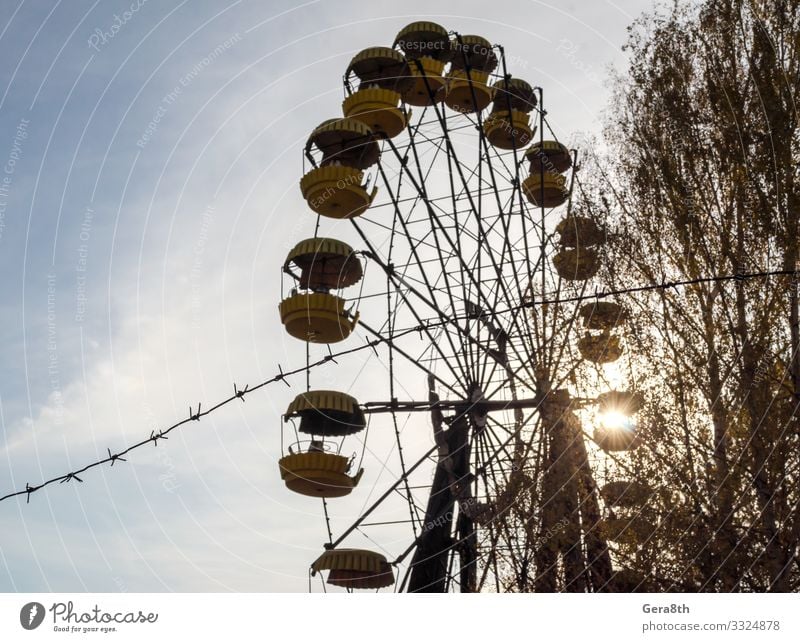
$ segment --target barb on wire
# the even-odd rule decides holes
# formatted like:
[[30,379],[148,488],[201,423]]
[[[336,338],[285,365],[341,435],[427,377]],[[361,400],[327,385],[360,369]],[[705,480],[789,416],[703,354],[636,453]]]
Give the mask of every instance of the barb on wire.
[[243,402],[245,401],[244,396],[247,394],[249,385],[246,385],[244,389],[240,390],[237,389],[237,386],[235,382],[234,385],[234,396],[239,399]]
[[338,363],[335,358],[335,356],[332,352],[330,346],[330,345],[327,346],[328,350],[328,355],[325,356],[324,359],[327,362],[333,362],[333,363],[338,365]]
[[367,346],[371,348],[373,351],[376,357],[379,356],[379,355],[376,348],[377,341],[370,341],[372,342],[367,342]]
[[117,454],[112,454],[110,450],[110,448],[107,448],[108,455],[111,462],[111,467],[114,467],[113,466],[116,461],[121,461],[126,462],[127,460]]
[[285,379],[286,376],[282,369],[281,365],[279,363],[278,365],[279,375],[276,376],[276,381],[283,381],[286,385],[287,387],[291,387],[291,384],[287,381]]

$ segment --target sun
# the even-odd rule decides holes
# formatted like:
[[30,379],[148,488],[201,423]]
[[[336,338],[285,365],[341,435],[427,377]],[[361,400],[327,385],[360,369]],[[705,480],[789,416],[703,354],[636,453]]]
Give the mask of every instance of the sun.
[[607,412],[601,413],[600,418],[600,422],[605,429],[614,430],[618,430],[622,429],[629,430],[634,430],[636,426],[636,422],[635,418],[629,416],[619,411],[612,410]]

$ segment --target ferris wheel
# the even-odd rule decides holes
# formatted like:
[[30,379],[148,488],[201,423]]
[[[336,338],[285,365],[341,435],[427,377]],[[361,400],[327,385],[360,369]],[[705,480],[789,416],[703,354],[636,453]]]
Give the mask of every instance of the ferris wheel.
[[[331,354],[330,344],[369,343],[386,376],[357,378],[347,391],[315,386],[312,376],[282,416],[282,455],[278,470],[289,492],[320,499],[327,524],[340,498],[366,493],[365,504],[348,528],[329,537],[309,571],[325,584],[352,590],[391,587],[398,591],[611,590],[614,584],[613,538],[612,487],[598,491],[592,461],[606,452],[623,452],[639,444],[634,422],[628,419],[642,404],[637,394],[615,389],[591,399],[582,399],[577,374],[590,370],[602,379],[602,368],[624,355],[619,330],[626,313],[617,302],[591,300],[589,287],[601,264],[605,231],[592,217],[573,215],[570,205],[578,154],[557,140],[548,123],[543,90],[509,74],[504,49],[479,36],[458,34],[432,22],[416,22],[401,29],[391,47],[374,46],[357,53],[344,72],[342,114],[314,127],[303,150],[305,168],[299,187],[316,223],[315,236],[298,242],[282,263],[284,294],[278,312],[288,335],[307,344],[308,360]],[[377,479],[369,493],[364,487],[363,455],[380,423],[384,436],[394,434],[394,477]],[[600,425],[587,437],[577,414],[584,403],[597,404],[607,417],[623,417]],[[392,536],[381,542],[387,523],[370,521],[389,502],[402,503],[403,519],[392,520]],[[352,224],[358,245],[326,236],[326,226]]]

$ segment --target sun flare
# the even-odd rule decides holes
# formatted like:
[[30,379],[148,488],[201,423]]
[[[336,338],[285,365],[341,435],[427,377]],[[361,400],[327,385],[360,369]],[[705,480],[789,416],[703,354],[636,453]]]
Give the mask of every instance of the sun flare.
[[607,429],[615,430],[620,429],[632,430],[635,429],[636,423],[635,419],[619,411],[609,411],[600,414],[600,423]]

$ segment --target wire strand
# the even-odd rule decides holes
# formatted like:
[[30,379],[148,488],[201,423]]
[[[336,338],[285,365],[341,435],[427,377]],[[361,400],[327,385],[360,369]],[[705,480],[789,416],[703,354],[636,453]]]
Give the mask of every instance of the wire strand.
[[[150,436],[116,453],[107,448],[108,456],[73,471],[58,476],[33,486],[27,483],[25,489],[8,493],[0,498],[0,502],[19,496],[26,495],[26,503],[29,503],[31,494],[54,483],[62,484],[74,480],[83,483],[79,475],[91,469],[108,463],[112,466],[119,461],[125,462],[124,456],[131,452],[151,443],[157,447],[159,440],[168,438],[169,433],[193,421],[199,421],[204,417],[238,399],[244,402],[246,396],[262,388],[277,382],[282,382],[291,387],[285,378],[306,372],[314,368],[325,364],[339,357],[373,348],[383,343],[391,344],[394,340],[408,334],[419,331],[423,326],[416,326],[386,337],[378,337],[360,346],[336,353],[331,353],[315,362],[294,370],[284,372],[279,365],[278,374],[253,386],[248,385],[240,390],[234,382],[234,394],[203,411],[200,402],[195,412],[190,405],[188,417],[160,431],[151,431]],[[737,281],[774,276],[800,276],[800,270],[776,270],[750,273],[742,273],[699,278],[681,281],[664,281],[660,283],[617,290],[598,291],[591,294],[562,298],[525,301],[499,313],[512,312],[522,308],[539,305],[563,303],[602,298],[638,292],[672,288],[701,283],[729,281]],[[423,327],[427,329],[453,322],[460,317],[455,316],[441,320],[427,323]]]

